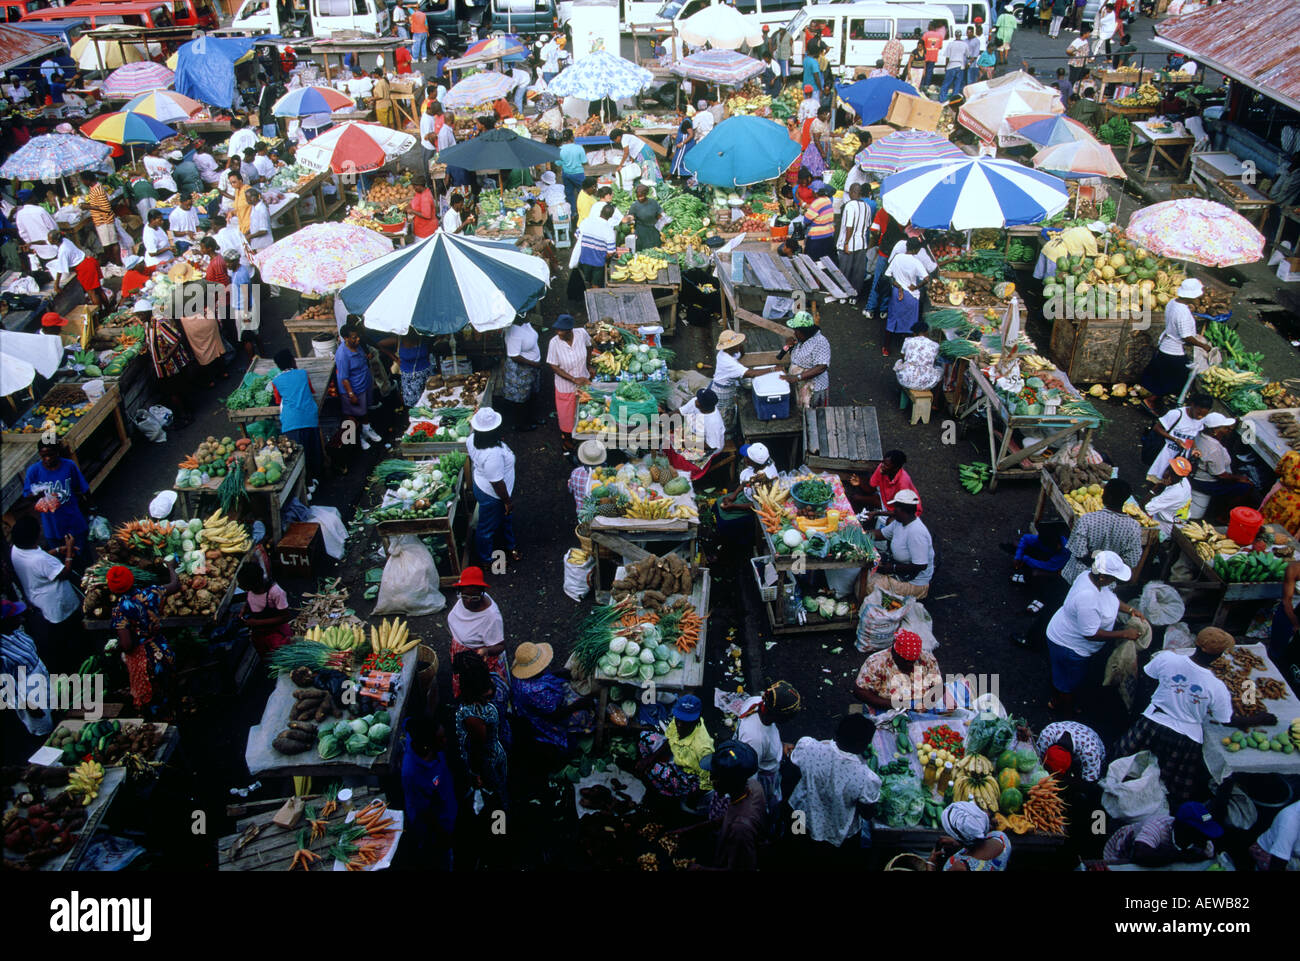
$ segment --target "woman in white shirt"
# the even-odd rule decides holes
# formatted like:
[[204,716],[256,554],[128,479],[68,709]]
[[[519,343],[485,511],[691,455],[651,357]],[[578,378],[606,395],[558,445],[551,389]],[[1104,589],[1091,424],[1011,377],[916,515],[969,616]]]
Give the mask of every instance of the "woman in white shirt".
[[713,379],[710,385],[718,400],[718,406],[728,433],[735,433],[737,418],[737,391],[744,380],[754,378],[760,371],[744,366],[739,359],[743,353],[742,347],[746,338],[744,334],[729,329],[723,331],[717,342]]
[[718,407],[718,397],[713,390],[707,388],[697,391],[695,397],[680,408],[681,428],[672,448],[667,451],[668,461],[679,470],[686,473],[691,481],[697,480],[706,474],[712,460],[726,444],[726,427]]
[[1195,439],[1204,428],[1206,419],[1213,405],[1213,397],[1199,391],[1191,394],[1182,407],[1172,409],[1158,419],[1151,429],[1163,443],[1148,470],[1147,480],[1154,485],[1162,484],[1166,469],[1175,457],[1190,455]]
[[655,184],[662,179],[654,152],[646,141],[624,130],[616,129],[609,134],[615,150],[621,150],[620,168],[629,163],[636,163],[641,169],[640,181],[647,184]]
[[174,259],[174,251],[168,233],[162,226],[163,220],[161,211],[155,209],[149,212],[148,223],[143,232],[142,238],[145,255],[145,266],[153,267],[167,263]]
[[516,432],[533,431],[542,425],[536,420],[534,402],[539,390],[540,374],[542,367],[538,334],[525,313],[516,314],[514,322],[505,332],[506,357],[504,371],[503,397],[511,407],[513,425]]
[[1203,286],[1199,280],[1190,277],[1181,283],[1174,298],[1165,307],[1163,331],[1158,338],[1157,349],[1142,375],[1140,383],[1151,394],[1143,401],[1152,413],[1158,414],[1158,403],[1162,397],[1179,393],[1187,381],[1189,370],[1185,353],[1188,346],[1200,348],[1207,351],[1211,349],[1209,342],[1197,335],[1196,320],[1187,304],[1203,294]]
[[479,508],[475,537],[476,550],[481,566],[491,565],[498,537],[503,544],[511,560],[517,563],[522,559],[516,545],[511,516],[513,509],[512,495],[515,482],[515,456],[502,439],[503,417],[491,408],[485,407],[478,410],[469,422],[473,432],[466,440],[466,450],[472,466],[474,493]]

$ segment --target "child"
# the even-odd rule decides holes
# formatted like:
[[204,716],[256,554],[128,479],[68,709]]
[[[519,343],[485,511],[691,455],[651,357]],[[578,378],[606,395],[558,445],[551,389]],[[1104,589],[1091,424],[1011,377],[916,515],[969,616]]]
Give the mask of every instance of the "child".
[[243,617],[250,628],[252,644],[264,658],[277,648],[286,644],[293,638],[289,623],[296,613],[289,608],[287,596],[281,587],[255,562],[247,562],[240,568],[237,579],[238,586],[246,592],[246,607]]

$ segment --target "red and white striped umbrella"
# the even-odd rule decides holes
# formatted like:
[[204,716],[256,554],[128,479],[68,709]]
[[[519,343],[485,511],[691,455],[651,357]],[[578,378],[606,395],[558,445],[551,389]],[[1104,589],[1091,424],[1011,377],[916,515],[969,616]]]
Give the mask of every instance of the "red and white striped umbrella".
[[350,121],[328,131],[298,149],[296,159],[300,165],[317,172],[331,170],[336,173],[359,173],[375,170],[411,149],[417,142],[414,136],[372,122]]
[[174,73],[164,65],[149,61],[142,61],[123,65],[108,75],[104,82],[102,89],[103,96],[110,98],[132,98],[142,94],[169,88],[174,80]]

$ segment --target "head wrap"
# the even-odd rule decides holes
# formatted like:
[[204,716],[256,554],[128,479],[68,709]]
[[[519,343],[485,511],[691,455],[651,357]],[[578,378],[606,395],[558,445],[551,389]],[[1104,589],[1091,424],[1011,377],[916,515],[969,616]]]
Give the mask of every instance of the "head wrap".
[[794,329],[810,327],[815,325],[812,315],[806,311],[798,311],[787,323],[787,328]]
[[762,694],[762,703],[765,708],[780,717],[787,717],[799,712],[801,705],[801,699],[797,690],[788,681],[780,680],[768,687]]
[[1235,639],[1231,634],[1221,629],[1213,627],[1208,627],[1201,630],[1196,637],[1196,646],[1204,652],[1217,656],[1235,647]]
[[894,635],[893,650],[908,661],[915,661],[921,655],[923,646],[921,636],[909,630],[900,630]]
[[110,592],[117,594],[122,594],[131,589],[134,584],[134,575],[128,567],[121,565],[115,565],[106,572],[105,583]]
[[1043,759],[1043,767],[1053,774],[1059,774],[1069,770],[1073,762],[1073,757],[1070,752],[1058,745],[1052,745],[1045,753]]
[[989,826],[989,817],[974,801],[957,801],[945,808],[941,815],[941,823],[944,830],[964,846],[968,847],[987,837]]

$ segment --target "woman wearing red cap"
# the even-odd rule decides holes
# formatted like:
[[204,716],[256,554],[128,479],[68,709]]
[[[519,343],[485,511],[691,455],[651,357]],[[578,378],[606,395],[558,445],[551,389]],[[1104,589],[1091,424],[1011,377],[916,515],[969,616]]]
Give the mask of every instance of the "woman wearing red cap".
[[173,559],[168,559],[169,582],[161,586],[136,586],[133,572],[125,566],[115,565],[106,572],[105,582],[108,590],[118,597],[109,621],[117,636],[118,649],[127,667],[131,696],[136,707],[156,716],[165,709],[171,684],[170,670],[176,658],[162,634],[163,599],[181,590]]
[[855,696],[876,711],[896,709],[915,710],[931,710],[942,705],[945,710],[954,706],[943,690],[943,682],[937,661],[931,653],[924,651],[921,636],[909,630],[900,630],[895,635],[892,647],[870,655],[863,664],[855,680]]
[[[455,587],[459,592],[459,597],[448,613],[448,628],[451,634],[450,656],[454,659],[458,654],[468,651],[478,656],[485,662],[495,678],[499,678],[498,693],[504,693],[502,709],[508,700],[509,686],[509,666],[504,637],[504,623],[500,609],[486,592],[486,584],[481,568],[472,566],[464,569]],[[460,678],[453,672],[453,695],[458,697],[460,692]]]

